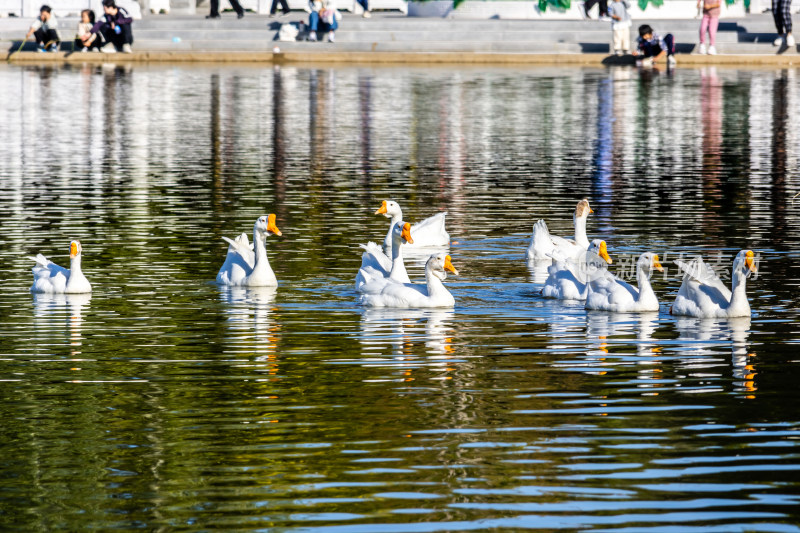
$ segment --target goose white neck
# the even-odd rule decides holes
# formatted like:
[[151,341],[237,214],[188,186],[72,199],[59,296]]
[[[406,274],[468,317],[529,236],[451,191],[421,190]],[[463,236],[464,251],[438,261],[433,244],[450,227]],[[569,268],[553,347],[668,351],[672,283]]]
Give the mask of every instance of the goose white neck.
[[651,270],[648,266],[641,264],[637,264],[637,283],[639,291],[637,302],[640,304],[650,304],[657,307],[658,301],[650,282]]
[[587,249],[590,245],[586,232],[587,216],[579,216],[576,214],[573,215],[574,221],[574,231],[575,229],[574,237],[575,243],[582,248]]
[[266,251],[266,234],[261,234],[258,229],[254,229],[253,239],[255,250],[255,262],[251,276],[256,273],[266,272],[269,268],[269,263]]
[[391,251],[392,259],[392,267],[390,273],[390,278],[394,280],[408,280],[407,272],[404,263],[402,255],[402,237],[397,239],[393,239]]
[[442,279],[434,272],[432,268],[426,268],[426,278],[428,294],[429,297],[433,297],[444,294],[450,294],[443,284]]
[[[732,275],[732,293],[729,307],[729,311],[733,316],[746,315],[750,315],[750,308],[746,293],[746,275],[742,270],[741,265],[735,265]],[[732,314],[737,311],[739,313]]]

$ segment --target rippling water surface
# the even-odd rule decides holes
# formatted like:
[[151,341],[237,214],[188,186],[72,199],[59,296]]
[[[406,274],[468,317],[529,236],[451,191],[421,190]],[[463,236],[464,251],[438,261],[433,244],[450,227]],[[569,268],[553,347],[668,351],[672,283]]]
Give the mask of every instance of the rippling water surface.
[[[290,68],[107,65],[63,68],[0,67],[0,420],[0,525],[4,530],[178,529],[419,532],[468,530],[719,531],[798,531],[800,522],[799,232],[800,74],[794,70],[677,69],[674,73],[626,69]],[[605,238],[619,273],[642,251],[658,252],[667,271],[654,279],[661,311],[640,316],[587,312],[578,304],[544,300],[539,294],[543,277],[523,260],[533,222],[544,217],[555,234],[570,235],[575,201],[585,195],[593,205],[588,234]],[[353,284],[360,261],[359,243],[383,240],[389,221],[373,214],[383,199],[397,199],[412,222],[446,209],[457,276],[446,281],[457,302],[452,310],[366,310],[358,306]],[[668,314],[681,280],[671,260],[700,253],[723,270],[743,247],[758,253],[760,273],[747,281],[753,317],[726,321],[676,318]],[[228,246],[220,238],[251,231],[256,217],[275,212],[283,237],[270,237],[267,250],[281,287],[261,290],[223,289],[212,283]],[[90,296],[33,296],[30,256],[40,252],[66,266],[70,239],[82,241],[84,270],[95,288]],[[410,276],[422,279],[420,261],[411,261]]]

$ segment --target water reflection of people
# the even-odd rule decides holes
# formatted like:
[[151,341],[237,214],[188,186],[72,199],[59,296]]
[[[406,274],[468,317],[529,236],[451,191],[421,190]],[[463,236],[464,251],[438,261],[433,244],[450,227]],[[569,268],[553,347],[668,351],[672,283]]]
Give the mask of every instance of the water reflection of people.
[[[415,346],[422,342],[430,353],[438,355],[449,355],[454,353],[451,323],[454,317],[453,309],[404,309],[374,308],[365,310],[362,316],[362,333],[361,342],[366,353],[377,352],[381,353],[387,348],[391,348],[392,355],[407,357],[416,355]],[[424,322],[424,333],[421,331]]]
[[255,361],[267,363],[267,372],[273,374],[277,372],[277,346],[279,338],[280,325],[272,318],[275,310],[274,303],[277,292],[277,287],[258,287],[248,288],[219,286],[221,301],[228,304],[226,308],[230,333],[230,342],[233,347],[233,352],[247,354],[253,357]]
[[36,326],[38,331],[56,332],[61,331],[61,315],[60,311],[66,310],[66,323],[68,328],[70,351],[72,358],[80,354],[83,341],[82,331],[83,325],[83,316],[89,307],[92,293],[78,294],[60,294],[34,293],[34,313]]

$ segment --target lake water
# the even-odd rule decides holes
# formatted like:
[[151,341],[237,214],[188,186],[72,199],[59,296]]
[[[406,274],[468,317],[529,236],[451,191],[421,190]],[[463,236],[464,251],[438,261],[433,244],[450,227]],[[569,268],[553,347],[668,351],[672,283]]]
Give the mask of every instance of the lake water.
[[[0,528],[7,530],[244,530],[346,532],[415,532],[480,530],[705,531],[800,531],[800,331],[800,175],[800,72],[793,70],[678,69],[673,72],[631,69],[298,67],[87,65],[62,67],[0,66]],[[543,217],[554,234],[571,235],[574,204],[584,196],[591,200],[588,235],[604,237],[621,274],[642,251],[658,252],[667,272],[653,279],[662,310],[641,316],[586,312],[581,305],[542,299],[540,274],[523,259],[533,223]],[[364,310],[353,288],[363,242],[383,240],[389,221],[373,213],[386,198],[399,201],[409,222],[446,209],[453,262],[461,274],[446,281],[457,302],[450,310]],[[668,312],[681,281],[672,260],[699,254],[724,271],[745,247],[757,253],[759,273],[747,280],[753,318],[732,320],[675,319]],[[251,231],[256,217],[274,212],[284,236],[268,238],[268,255],[281,285],[275,290],[220,289],[213,282],[228,247],[220,238]],[[83,269],[95,288],[90,296],[44,297],[30,294],[32,256],[40,252],[66,267],[72,239],[83,244]],[[411,279],[422,280],[421,263],[411,260]]]

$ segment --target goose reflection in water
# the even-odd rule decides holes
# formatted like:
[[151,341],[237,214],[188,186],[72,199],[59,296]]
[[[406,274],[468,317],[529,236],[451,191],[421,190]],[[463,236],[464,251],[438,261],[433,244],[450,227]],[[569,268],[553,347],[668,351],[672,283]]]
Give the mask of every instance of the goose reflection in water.
[[381,352],[387,348],[391,349],[392,355],[396,357],[413,358],[419,353],[418,346],[423,343],[429,353],[439,356],[449,356],[454,354],[453,339],[453,328],[449,325],[454,319],[454,312],[450,309],[409,309],[371,308],[364,311],[361,323],[362,331],[361,342],[367,353]]
[[277,372],[277,349],[280,331],[280,326],[274,319],[275,308],[274,304],[277,292],[277,287],[254,287],[248,288],[219,286],[221,301],[227,304],[225,310],[228,317],[229,339],[234,354],[252,355],[255,361],[268,363],[268,373],[273,374]]
[[729,345],[732,353],[732,370],[734,391],[744,393],[744,397],[748,399],[754,399],[757,388],[755,381],[756,372],[754,358],[756,354],[748,350],[748,341],[751,323],[750,317],[738,317],[723,319],[677,318],[676,327],[680,335],[679,340],[688,341],[685,345],[689,350],[684,352],[692,355],[708,357],[718,354],[713,347]]
[[[661,355],[661,348],[653,337],[658,325],[658,313],[623,313],[587,312],[586,336],[590,348],[587,352],[588,360],[592,362],[591,366],[606,368],[612,364],[607,360],[612,355],[615,360],[614,364],[640,365],[639,378],[643,380],[654,380],[661,371],[660,367],[661,361],[653,358]],[[614,343],[627,348],[633,343],[637,349],[635,355],[628,349],[610,351]],[[645,383],[638,386],[649,388],[659,386],[656,384]]]
[[[83,342],[82,327],[84,314],[88,311],[92,293],[72,294],[57,294],[35,293],[33,301],[36,329],[46,337],[50,335],[58,336],[62,329],[63,321],[66,321],[69,337],[70,353],[73,358],[80,354]],[[66,310],[66,316],[62,313]]]

